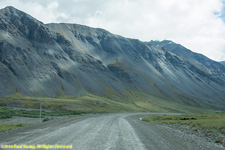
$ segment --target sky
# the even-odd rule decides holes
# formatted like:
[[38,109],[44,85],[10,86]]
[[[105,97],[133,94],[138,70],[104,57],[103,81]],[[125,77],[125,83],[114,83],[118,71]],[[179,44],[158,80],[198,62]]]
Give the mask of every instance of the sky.
[[29,14],[44,23],[73,23],[106,29],[112,33],[126,37],[138,39],[142,41],[159,40],[171,40],[182,45],[195,52],[200,53],[216,61],[225,61],[225,0],[1,0],[0,9],[8,6],[12,6]]

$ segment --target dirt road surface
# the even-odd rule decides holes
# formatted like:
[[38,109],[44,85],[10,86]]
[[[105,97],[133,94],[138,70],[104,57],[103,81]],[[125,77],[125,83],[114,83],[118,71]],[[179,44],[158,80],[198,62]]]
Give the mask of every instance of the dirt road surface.
[[194,135],[188,135],[172,129],[169,129],[161,125],[154,124],[141,121],[141,118],[148,115],[158,115],[160,114],[132,113],[120,113],[116,114],[89,115],[85,117],[73,118],[65,118],[51,121],[14,130],[8,133],[0,134],[0,146],[17,144],[20,145],[24,144],[29,145],[36,145],[40,144],[53,145],[72,145],[74,150],[220,150],[224,149],[213,143],[209,143],[202,138]]

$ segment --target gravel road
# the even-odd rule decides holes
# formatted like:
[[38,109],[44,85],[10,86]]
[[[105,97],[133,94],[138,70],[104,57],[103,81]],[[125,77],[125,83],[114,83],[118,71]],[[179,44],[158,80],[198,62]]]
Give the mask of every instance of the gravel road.
[[32,145],[44,144],[49,145],[73,145],[72,149],[81,150],[151,150],[217,150],[224,149],[215,144],[207,142],[203,138],[192,135],[188,135],[166,127],[167,126],[148,123],[140,120],[143,117],[149,115],[158,115],[160,114],[130,113],[122,113],[118,114],[110,114],[94,115],[77,118],[65,118],[51,121],[15,130],[4,134],[0,134],[0,145],[10,145],[14,144],[21,145],[21,144]]

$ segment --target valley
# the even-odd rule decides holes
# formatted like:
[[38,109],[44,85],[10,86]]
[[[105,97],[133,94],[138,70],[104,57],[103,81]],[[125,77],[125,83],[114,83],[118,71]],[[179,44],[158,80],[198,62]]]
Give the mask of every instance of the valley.
[[[216,137],[216,143],[207,141],[203,136],[197,136],[194,132],[206,129],[211,132],[215,131],[224,136],[225,89],[225,67],[224,62],[217,62],[206,57],[170,40],[156,41],[141,41],[137,39],[126,38],[109,32],[104,29],[89,27],[84,25],[65,23],[50,23],[46,24],[27,14],[11,6],[0,10],[0,140],[1,148],[5,148],[9,145],[25,145],[36,146],[40,144],[50,145],[73,146],[69,149],[79,149],[83,150],[90,149],[96,150],[103,149],[127,149],[188,150],[215,150],[224,149],[220,143],[224,142],[223,136]],[[197,128],[193,130],[182,125],[187,125]],[[190,130],[190,135],[182,130]]]

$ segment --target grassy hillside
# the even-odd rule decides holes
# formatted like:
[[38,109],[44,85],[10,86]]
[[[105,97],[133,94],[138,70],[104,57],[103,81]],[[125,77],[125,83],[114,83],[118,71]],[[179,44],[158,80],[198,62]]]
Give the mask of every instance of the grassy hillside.
[[63,95],[59,97],[52,98],[48,97],[31,97],[27,96],[17,93],[11,96],[5,97],[0,97],[0,106],[27,108],[39,109],[41,102],[42,104],[42,108],[44,109],[62,111],[68,111],[85,112],[89,113],[94,112],[94,113],[105,112],[183,112],[185,113],[190,112],[194,113],[205,112],[212,112],[213,110],[206,106],[198,107],[190,106],[167,99],[158,97],[151,95],[142,94],[133,91],[129,91],[124,94],[126,94],[126,98],[117,96],[115,99],[111,99],[94,95],[87,93],[82,96],[69,96]]

